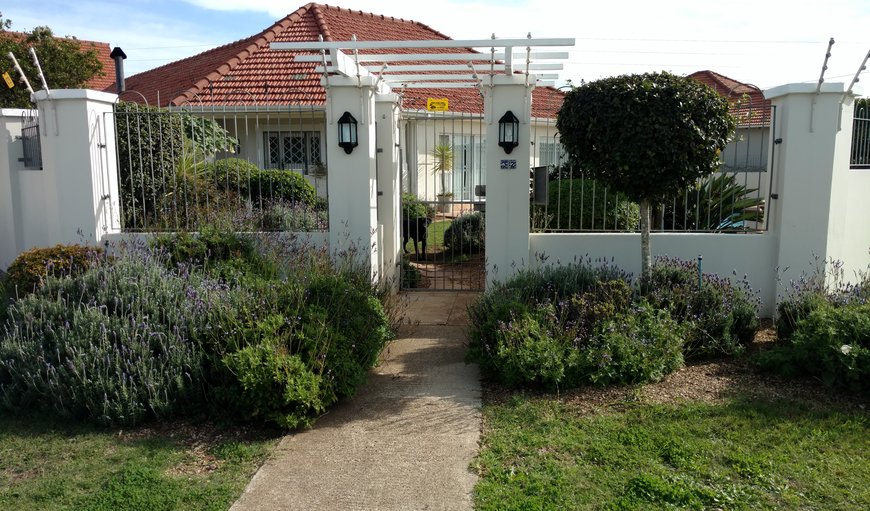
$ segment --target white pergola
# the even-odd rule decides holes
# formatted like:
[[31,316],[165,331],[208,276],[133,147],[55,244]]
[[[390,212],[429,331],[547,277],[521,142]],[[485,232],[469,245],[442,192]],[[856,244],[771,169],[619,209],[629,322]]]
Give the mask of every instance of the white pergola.
[[[479,88],[492,85],[494,76],[520,74],[526,76],[526,85],[553,86],[560,75],[548,72],[563,70],[563,64],[555,61],[568,59],[568,51],[542,51],[537,48],[572,47],[576,43],[574,38],[557,38],[533,39],[530,34],[527,38],[499,39],[494,36],[490,39],[468,40],[449,40],[358,41],[322,41],[300,42],[270,44],[272,50],[320,52],[318,54],[297,56],[296,62],[320,63],[316,70],[324,75],[326,82],[331,74],[359,78],[371,76],[391,89],[431,88],[438,89],[461,88]],[[425,50],[468,49],[468,52],[432,52],[359,54],[360,50]]]
[[[330,177],[329,219],[344,226],[348,239],[360,241],[360,246],[371,247],[364,258],[372,276],[394,277],[402,256],[400,237],[401,216],[400,193],[399,119],[401,91],[411,89],[476,89],[484,99],[483,124],[487,142],[485,165],[487,192],[486,245],[493,248],[487,259],[487,282],[493,281],[500,267],[503,278],[518,268],[513,263],[514,254],[529,254],[529,215],[528,198],[530,150],[531,94],[535,86],[554,85],[562,66],[558,61],[569,58],[568,52],[543,50],[575,45],[572,38],[535,39],[531,38],[499,39],[471,40],[325,41],[271,43],[271,50],[300,52],[295,61],[314,63],[327,90],[327,124],[339,124],[336,119],[348,117],[347,131],[328,129],[346,141],[340,143],[328,142],[326,146]],[[345,243],[344,233],[330,228],[330,245],[333,250]],[[500,129],[501,121],[509,115],[510,130]],[[510,140],[498,145],[499,136],[510,132]]]

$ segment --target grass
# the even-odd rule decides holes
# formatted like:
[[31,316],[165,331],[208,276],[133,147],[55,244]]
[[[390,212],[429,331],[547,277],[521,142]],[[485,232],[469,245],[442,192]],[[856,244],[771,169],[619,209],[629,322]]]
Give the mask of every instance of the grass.
[[452,219],[435,220],[428,228],[427,233],[427,249],[433,253],[444,251],[444,234],[446,230],[452,223]]
[[474,465],[481,475],[475,497],[478,510],[537,509],[870,509],[870,422],[866,411],[841,409],[790,399],[757,398],[739,394],[724,403],[645,404],[630,402],[589,414],[559,397],[515,394],[503,401],[484,406],[485,428],[481,451]]
[[253,439],[199,426],[186,426],[181,429],[138,429],[131,431],[111,431],[38,417],[12,417],[0,415],[0,509],[35,510],[167,510],[179,509],[225,510],[235,501],[277,440],[270,435],[256,434]]

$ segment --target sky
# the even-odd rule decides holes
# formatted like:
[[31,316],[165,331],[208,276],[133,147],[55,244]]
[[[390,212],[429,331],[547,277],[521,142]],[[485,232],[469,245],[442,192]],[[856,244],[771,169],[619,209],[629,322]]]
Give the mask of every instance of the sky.
[[[818,81],[830,37],[835,39],[824,81],[849,83],[870,48],[870,0],[735,0],[723,1],[701,0],[599,0],[594,2],[541,0],[416,1],[412,0],[338,0],[331,5],[418,21],[455,39],[487,39],[495,33],[495,37],[576,38],[576,43],[560,74],[560,84],[569,79],[575,83],[621,74],[666,71],[681,75],[707,69],[764,89],[787,83]],[[13,21],[12,30],[26,31],[38,26],[49,26],[56,34],[106,42],[123,49],[128,56],[124,66],[128,76],[258,33],[304,4],[297,2],[266,0],[105,1],[101,0],[6,0],[0,8],[4,17]],[[857,90],[870,92],[870,71],[863,71]]]

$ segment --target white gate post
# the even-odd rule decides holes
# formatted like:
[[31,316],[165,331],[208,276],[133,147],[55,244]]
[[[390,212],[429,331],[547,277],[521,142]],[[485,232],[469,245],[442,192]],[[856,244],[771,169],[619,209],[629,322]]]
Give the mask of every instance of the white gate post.
[[[870,209],[870,172],[850,169],[853,97],[845,96],[843,83],[826,83],[819,88],[814,84],[789,84],[764,91],[777,109],[780,142],[778,146],[776,176],[773,192],[779,197],[772,202],[770,212],[779,241],[778,264],[784,282],[799,278],[801,273],[814,271],[814,257],[842,260],[845,280],[855,280],[855,270],[866,270],[869,262],[870,232],[866,225]],[[785,289],[779,288],[780,299]]]
[[[486,131],[486,255],[487,287],[496,282],[508,279],[529,262],[529,221],[530,201],[529,196],[531,100],[536,77],[530,75],[527,86],[526,76],[493,76],[492,87],[485,87],[484,96]],[[499,144],[499,119],[509,110],[519,119],[519,145],[508,154]]]
[[400,157],[399,152],[398,103],[399,99],[396,94],[378,94],[376,98],[377,150],[378,198],[378,210],[382,233],[381,253],[383,260],[382,271],[386,282],[390,283],[393,290],[398,290],[399,265],[401,261],[400,236],[401,221],[400,200],[401,185],[399,167]]
[[[321,80],[327,91],[326,107],[327,111],[326,144],[329,178],[329,233],[330,251],[337,260],[353,254],[357,262],[365,265],[373,282],[379,280],[381,275],[378,219],[377,214],[377,192],[375,112],[375,80],[370,77],[354,77],[330,76]],[[338,120],[347,111],[357,122],[358,144],[349,155],[338,144]]]
[[35,96],[39,113],[39,125],[44,177],[44,193],[37,200],[42,200],[47,226],[47,244],[99,243],[105,235],[120,232],[119,193],[115,147],[115,132],[112,112],[117,95],[82,89],[66,90],[38,91]]
[[22,120],[29,111],[20,109],[5,109],[0,109],[0,270],[5,270],[19,253],[19,248],[21,235],[20,228],[16,227],[22,223],[22,212],[18,182],[18,173],[27,172],[21,159],[23,155],[23,144],[21,140],[22,130]]

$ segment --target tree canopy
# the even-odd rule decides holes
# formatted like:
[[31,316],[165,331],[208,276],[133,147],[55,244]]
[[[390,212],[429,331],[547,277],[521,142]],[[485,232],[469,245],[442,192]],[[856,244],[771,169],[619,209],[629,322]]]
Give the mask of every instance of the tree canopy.
[[735,127],[733,117],[729,114],[727,101],[706,85],[692,79],[665,73],[650,73],[606,78],[584,84],[568,93],[557,117],[557,127],[570,158],[593,177],[606,183],[636,200],[654,200],[666,198],[685,189],[717,168],[721,151],[725,146]]
[[598,180],[640,203],[642,271],[646,278],[651,267],[650,244],[650,203],[671,197],[695,184],[696,180],[713,172],[719,164],[719,156],[735,129],[735,121],[730,113],[727,101],[707,86],[695,80],[666,73],[648,73],[607,78],[583,84],[568,93],[558,114],[556,125],[569,158],[590,177]]
[[35,48],[48,84],[50,88],[81,88],[93,77],[103,75],[103,67],[95,50],[82,48],[80,42],[72,38],[56,38],[49,27],[38,27],[29,33],[19,33],[6,31],[12,25],[0,14],[0,66],[0,73],[8,72],[14,83],[14,87],[10,88],[0,80],[0,108],[32,108],[29,94],[11,60],[8,56],[9,51],[14,54],[35,91],[41,88],[36,68],[29,51],[30,46]]

